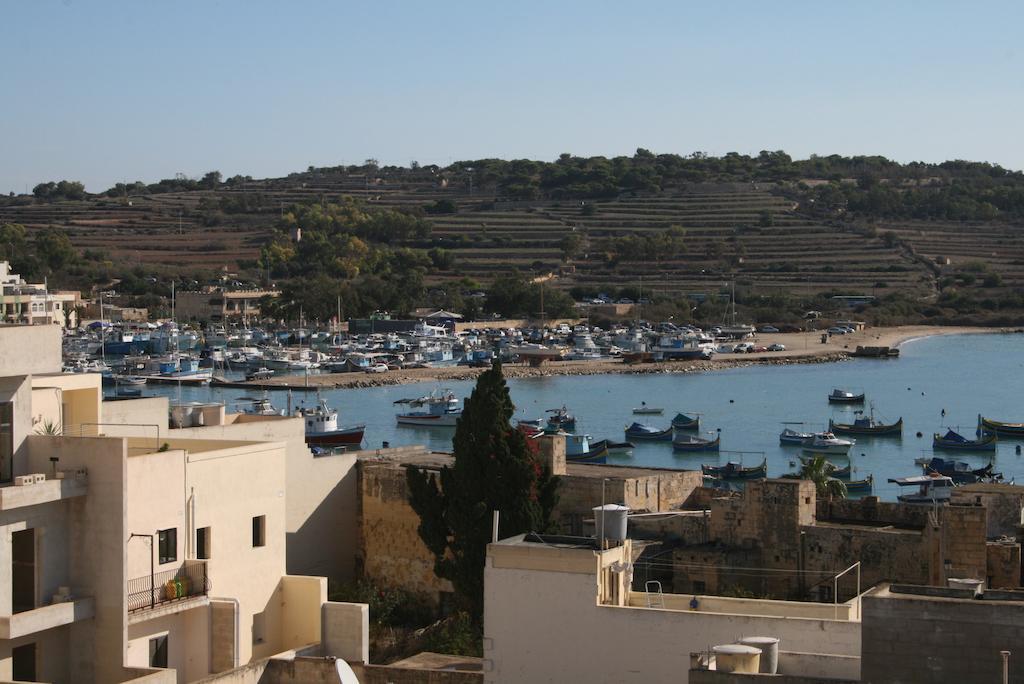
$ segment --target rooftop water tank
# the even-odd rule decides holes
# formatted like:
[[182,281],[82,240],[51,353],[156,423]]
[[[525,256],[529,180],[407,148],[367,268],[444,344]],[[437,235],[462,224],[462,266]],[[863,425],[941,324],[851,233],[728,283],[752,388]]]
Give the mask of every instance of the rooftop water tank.
[[728,644],[713,647],[712,651],[715,655],[717,671],[727,673],[740,673],[755,674],[759,672],[761,653],[760,648],[738,644]]
[[738,643],[742,645],[758,648],[761,652],[760,665],[759,672],[773,675],[777,674],[778,663],[779,639],[774,637],[766,636],[753,636],[740,639]]
[[596,539],[620,542],[626,541],[627,536],[627,518],[630,508],[619,504],[607,504],[592,508],[595,518]]

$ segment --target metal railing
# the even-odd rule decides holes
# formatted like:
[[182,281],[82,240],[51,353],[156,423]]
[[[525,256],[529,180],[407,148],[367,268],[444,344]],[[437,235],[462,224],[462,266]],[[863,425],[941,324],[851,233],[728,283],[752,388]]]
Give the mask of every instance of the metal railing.
[[154,608],[159,605],[207,594],[210,588],[210,584],[205,560],[188,560],[176,569],[161,572],[129,580],[127,584],[127,608],[129,613]]

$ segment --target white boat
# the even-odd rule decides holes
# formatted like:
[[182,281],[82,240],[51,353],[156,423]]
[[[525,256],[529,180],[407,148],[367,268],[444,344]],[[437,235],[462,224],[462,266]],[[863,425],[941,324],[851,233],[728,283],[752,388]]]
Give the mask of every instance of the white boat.
[[787,444],[802,445],[814,438],[813,433],[800,432],[786,427],[780,434],[779,439],[781,444]]
[[366,425],[361,424],[345,427],[338,427],[338,411],[327,405],[326,400],[320,399],[316,407],[310,408],[299,408],[296,413],[304,419],[305,429],[305,440],[308,445],[317,446],[359,445],[362,441]]
[[916,493],[896,496],[899,502],[906,503],[942,503],[950,501],[952,490],[955,485],[951,477],[934,474],[902,478],[890,478],[888,481],[902,487],[919,487]]
[[413,399],[404,399],[394,402],[398,404],[407,404],[411,407],[422,407],[422,410],[396,414],[397,423],[401,425],[425,427],[455,427],[463,411],[459,406],[460,400],[449,390],[445,390],[439,393],[435,391],[429,395]]
[[516,354],[523,360],[528,360],[532,362],[539,362],[545,360],[558,360],[562,358],[564,354],[563,349],[548,347],[540,344],[528,343],[511,348],[512,353]]
[[855,444],[854,440],[838,438],[831,432],[822,432],[818,433],[814,433],[810,439],[803,442],[803,447],[804,451],[815,453],[830,454],[840,454],[844,455],[848,454],[851,447]]

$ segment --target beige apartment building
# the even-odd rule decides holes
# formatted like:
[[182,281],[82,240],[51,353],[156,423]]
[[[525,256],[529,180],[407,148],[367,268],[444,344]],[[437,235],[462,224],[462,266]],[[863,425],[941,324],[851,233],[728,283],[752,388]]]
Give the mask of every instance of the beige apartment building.
[[213,428],[172,431],[158,421],[146,424],[144,405],[132,410],[129,402],[117,402],[112,416],[104,410],[99,375],[60,375],[60,329],[56,326],[12,326],[0,328],[0,575],[0,681],[93,682],[186,682],[272,659],[292,650],[318,648],[319,654],[365,664],[366,606],[328,603],[325,577],[288,575],[286,555],[289,502],[285,498],[288,442],[251,438],[266,433],[263,426]]
[[0,260],[0,323],[5,324],[31,325],[54,324],[73,327],[77,325],[77,306],[81,303],[80,293],[72,291],[52,291],[43,283],[31,284],[26,282],[17,274],[11,272],[9,262]]

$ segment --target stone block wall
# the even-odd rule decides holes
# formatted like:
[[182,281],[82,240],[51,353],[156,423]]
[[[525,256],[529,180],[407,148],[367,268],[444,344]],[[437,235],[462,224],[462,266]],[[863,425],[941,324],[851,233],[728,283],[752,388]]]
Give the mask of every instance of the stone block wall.
[[406,477],[406,468],[396,462],[362,460],[358,462],[359,536],[357,564],[363,577],[379,583],[426,594],[432,601],[440,601],[440,592],[452,592],[450,583],[436,577],[434,573],[434,558],[418,535],[419,517],[410,505]]
[[987,586],[996,589],[1015,589],[1021,587],[1021,548],[1019,542],[988,542],[987,547]]

